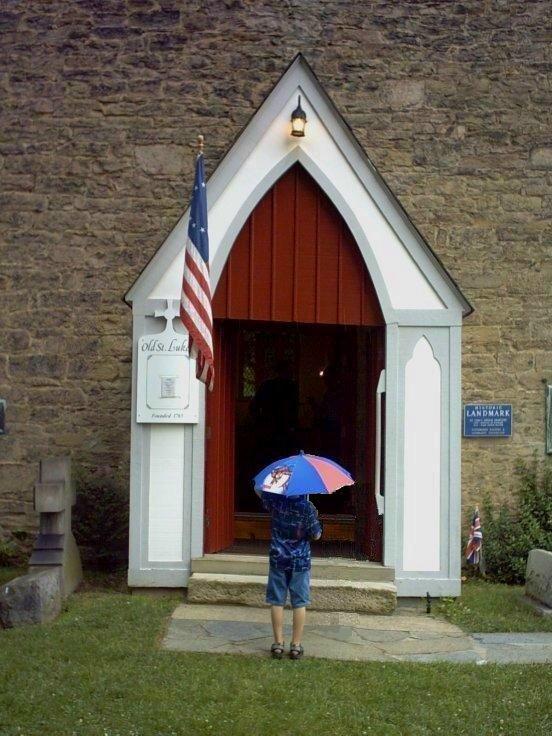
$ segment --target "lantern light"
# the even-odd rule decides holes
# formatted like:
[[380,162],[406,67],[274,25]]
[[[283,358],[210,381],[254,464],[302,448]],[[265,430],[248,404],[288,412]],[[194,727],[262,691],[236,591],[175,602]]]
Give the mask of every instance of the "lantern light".
[[291,135],[297,137],[301,137],[305,136],[305,126],[307,121],[307,117],[305,112],[301,106],[301,94],[298,97],[298,103],[296,109],[292,112],[291,117],[291,125],[292,123]]

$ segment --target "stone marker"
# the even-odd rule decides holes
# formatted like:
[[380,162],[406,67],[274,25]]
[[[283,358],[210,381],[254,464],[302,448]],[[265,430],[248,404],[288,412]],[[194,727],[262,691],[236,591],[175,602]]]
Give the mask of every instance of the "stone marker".
[[62,593],[65,597],[74,591],[82,579],[82,569],[79,551],[71,529],[71,509],[75,502],[76,496],[71,470],[71,461],[69,457],[59,457],[40,460],[40,480],[35,486],[35,496],[34,500],[35,510],[40,512],[39,531],[29,563],[29,572],[33,573],[52,566],[60,566],[62,575]]
[[0,626],[6,628],[27,624],[41,623],[53,620],[58,616],[61,610],[62,594],[62,576],[60,567],[50,567],[40,572],[36,572],[18,577],[0,586]]
[[552,552],[540,549],[535,549],[530,551],[527,564],[525,594],[530,598],[547,607],[552,611]]
[[75,502],[75,490],[71,473],[71,462],[69,457],[43,459],[40,463],[40,478],[35,487],[35,510],[40,513],[39,530],[29,563],[29,572],[3,585],[0,589],[0,626],[5,628],[34,623],[43,623],[54,619],[60,614],[62,600],[75,590],[82,579],[80,554],[71,529],[71,508]]

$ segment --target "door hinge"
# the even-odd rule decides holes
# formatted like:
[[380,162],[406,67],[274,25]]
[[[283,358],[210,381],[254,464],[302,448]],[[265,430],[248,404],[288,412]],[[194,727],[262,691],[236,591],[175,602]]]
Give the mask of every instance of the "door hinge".
[[204,520],[205,526],[206,528],[210,526],[210,518],[208,514],[206,513],[204,516]]

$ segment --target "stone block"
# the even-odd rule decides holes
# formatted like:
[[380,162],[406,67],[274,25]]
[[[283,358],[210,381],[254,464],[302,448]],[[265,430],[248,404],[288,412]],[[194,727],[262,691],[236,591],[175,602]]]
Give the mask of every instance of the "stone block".
[[[322,580],[344,580],[374,582],[392,582],[395,578],[394,569],[377,563],[338,558],[319,558],[313,557],[312,562],[311,578]],[[217,553],[204,555],[199,558],[194,558],[191,563],[192,573],[200,573],[246,575],[266,575],[269,563],[267,555],[228,554]]]
[[552,609],[552,551],[548,551],[539,549],[532,549],[529,554],[527,564],[525,594],[531,598],[540,602]]
[[[15,357],[10,355],[9,369],[12,376],[18,380],[23,376],[35,377],[35,385],[42,385],[45,379],[59,379],[64,375],[66,364],[65,359],[61,356],[32,355],[34,356]],[[42,384],[38,379],[40,378],[42,379]]]
[[540,210],[542,206],[542,200],[540,197],[521,195],[523,194],[506,194],[502,199],[504,208],[508,211],[514,211],[514,212],[527,210],[531,211]]
[[382,99],[394,109],[401,109],[421,106],[425,99],[425,89],[424,82],[420,80],[405,79],[403,80],[391,80],[384,85],[382,91]]
[[34,507],[37,512],[60,512],[64,510],[65,504],[64,500],[65,490],[65,482],[48,482],[46,483],[37,483],[35,486],[35,505]]
[[21,329],[7,330],[3,336],[3,344],[6,352],[10,353],[23,351],[28,349],[30,345],[30,334],[26,331]]
[[137,146],[135,150],[136,159],[139,166],[145,171],[151,174],[158,174],[167,176],[181,174],[185,164],[185,158],[189,154],[183,147],[174,145],[158,145]]
[[[319,611],[348,611],[379,615],[392,613],[396,606],[396,586],[391,583],[376,583],[360,581],[311,579],[311,609]],[[246,575],[195,573],[190,578],[188,584],[188,601],[192,603],[221,604],[229,604],[259,607],[265,606],[266,575]]]
[[350,581],[321,581],[313,580],[311,584],[311,606],[313,610],[324,611],[352,611],[360,613],[379,615],[391,614],[396,608],[396,586],[391,583],[370,583]]
[[97,363],[90,372],[90,378],[97,381],[111,381],[117,377],[119,369],[117,362],[104,360],[102,363]]
[[41,623],[54,620],[60,614],[62,602],[62,588],[61,567],[52,567],[39,572],[35,572],[21,576],[3,585],[0,589],[0,627],[9,628],[28,624]]
[[532,150],[530,156],[530,164],[532,168],[539,169],[552,169],[552,147],[540,147]]
[[42,514],[40,518],[40,531],[44,534],[61,535],[65,533],[67,524],[66,523],[66,511],[60,513]]

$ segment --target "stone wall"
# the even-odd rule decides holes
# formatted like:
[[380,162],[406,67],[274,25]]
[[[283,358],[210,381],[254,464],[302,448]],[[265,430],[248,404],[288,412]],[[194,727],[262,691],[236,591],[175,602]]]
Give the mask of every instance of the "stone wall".
[[464,328],[463,399],[513,401],[514,438],[463,442],[464,504],[468,508],[485,488],[501,499],[508,499],[514,457],[543,451],[543,378],[552,379],[550,242],[545,239],[550,223],[552,180],[550,61],[550,4],[545,0],[470,0],[466,2],[374,0],[205,0],[197,3],[172,0],[5,1],[0,11],[1,223],[0,397],[7,398],[9,435],[0,438],[0,514],[6,527],[31,530],[36,524],[31,501],[38,460],[46,455],[70,453],[83,468],[126,482],[128,476],[131,349],[131,312],[121,299],[178,219],[189,198],[193,163],[192,146],[199,131],[205,135],[208,170],[215,165],[297,52],[302,51],[387,182],[475,307]]

